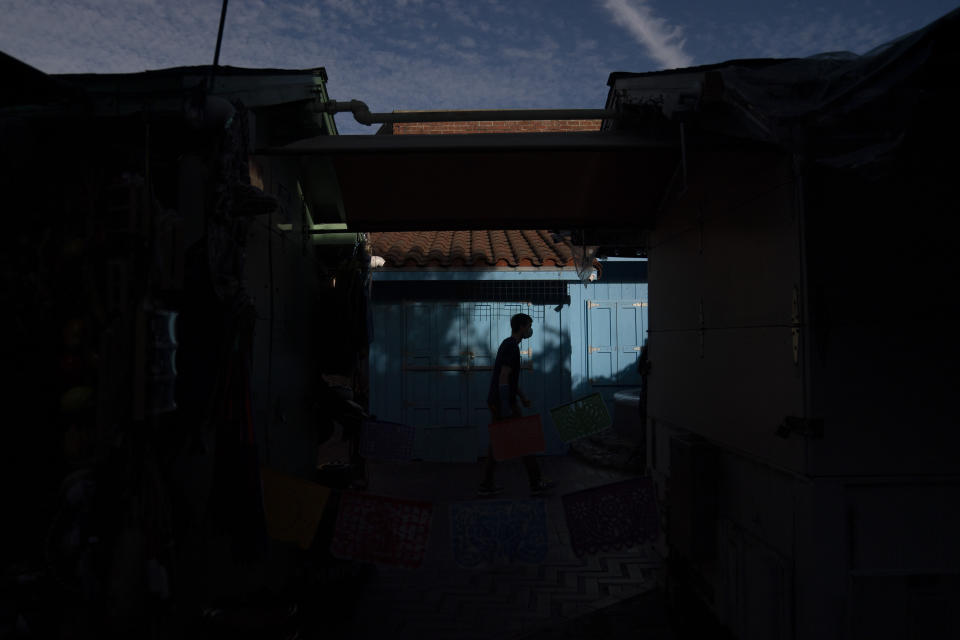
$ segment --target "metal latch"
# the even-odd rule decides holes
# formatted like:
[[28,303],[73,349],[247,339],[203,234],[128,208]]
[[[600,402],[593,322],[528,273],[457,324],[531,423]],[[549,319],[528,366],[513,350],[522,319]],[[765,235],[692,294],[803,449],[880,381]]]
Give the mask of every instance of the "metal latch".
[[591,301],[588,301],[587,304],[588,304],[588,308],[593,308],[601,306],[600,303],[596,303]]
[[819,418],[803,418],[787,416],[777,428],[776,434],[783,438],[787,438],[791,433],[795,433],[804,437],[813,438],[822,438],[824,433],[823,419]]
[[601,351],[601,348],[600,347],[596,347],[590,346],[588,349],[589,353],[593,353],[596,352]]

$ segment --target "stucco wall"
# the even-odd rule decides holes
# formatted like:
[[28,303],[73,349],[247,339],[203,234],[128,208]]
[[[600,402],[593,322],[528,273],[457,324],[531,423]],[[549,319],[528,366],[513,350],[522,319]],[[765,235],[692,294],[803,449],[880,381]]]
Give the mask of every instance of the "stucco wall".
[[801,272],[792,166],[789,156],[771,153],[754,155],[714,152],[694,154],[688,160],[689,189],[676,197],[659,219],[649,247],[650,317],[649,355],[651,366],[648,415],[659,422],[689,430],[731,449],[758,457],[776,466],[801,472],[804,466],[805,446],[802,438],[780,438],[775,432],[785,416],[803,416],[802,365],[793,358],[791,326],[794,287],[799,287]]

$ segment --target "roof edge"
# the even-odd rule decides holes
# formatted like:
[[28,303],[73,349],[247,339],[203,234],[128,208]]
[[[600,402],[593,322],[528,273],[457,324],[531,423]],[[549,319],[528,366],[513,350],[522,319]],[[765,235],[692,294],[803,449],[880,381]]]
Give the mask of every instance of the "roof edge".
[[[52,78],[77,79],[86,77],[109,78],[121,78],[139,76],[158,76],[187,74],[208,73],[213,69],[212,65],[198,65],[194,66],[184,66],[145,70],[137,72],[117,73],[83,73],[49,74]],[[319,75],[324,82],[328,82],[328,76],[324,66],[304,69],[253,68],[226,66],[218,66],[216,68],[216,75],[220,76],[241,75],[302,75],[306,74]]]
[[722,62],[703,65],[645,72],[629,72],[619,71],[611,72],[606,85],[612,88],[617,80],[631,78],[644,77],[665,76],[688,73],[699,73],[714,70],[728,66],[740,66],[755,69],[796,60],[799,58],[748,58],[744,59],[734,59]]

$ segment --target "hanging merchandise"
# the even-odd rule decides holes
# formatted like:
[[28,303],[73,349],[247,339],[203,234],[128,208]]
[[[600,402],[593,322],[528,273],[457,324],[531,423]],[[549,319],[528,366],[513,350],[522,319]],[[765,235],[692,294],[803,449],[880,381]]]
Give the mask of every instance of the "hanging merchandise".
[[172,565],[172,526],[170,508],[160,472],[153,454],[153,445],[145,432],[132,432],[127,435],[121,448],[119,462],[124,469],[111,480],[122,485],[129,492],[122,495],[120,503],[118,528],[115,536],[111,536],[111,557],[110,570],[105,582],[105,604],[111,631],[117,633],[130,633],[148,613],[157,599],[164,600],[169,596],[170,582],[166,567]]
[[260,477],[260,467],[253,426],[249,365],[253,333],[254,309],[245,297],[235,302],[229,316],[232,327],[228,334],[229,342],[225,345],[224,362],[214,400],[217,409],[212,420],[216,427],[216,456],[210,515],[219,531],[232,539],[234,556],[239,559],[254,560],[263,557],[267,549],[267,537]]
[[220,300],[229,301],[242,293],[242,276],[244,269],[246,240],[248,235],[249,217],[242,215],[246,200],[244,195],[249,184],[249,171],[247,160],[249,153],[249,135],[247,110],[239,100],[233,103],[236,112],[223,134],[220,143],[213,197],[213,208],[206,227],[208,265],[214,289]]
[[583,229],[578,230],[567,230],[551,234],[554,242],[562,242],[569,246],[574,263],[575,271],[581,282],[586,286],[588,282],[597,280],[600,264],[596,257],[601,246],[588,243]]
[[152,278],[158,288],[162,290],[179,290],[183,288],[184,280],[184,251],[183,240],[185,224],[184,218],[175,211],[163,209],[159,204],[155,202],[154,238],[154,250],[152,272]]
[[150,406],[153,414],[169,412],[177,408],[175,397],[177,372],[176,365],[177,340],[175,327],[178,313],[173,311],[155,310],[148,313],[148,324],[150,335],[148,339],[149,357],[149,373],[147,381]]
[[351,388],[344,386],[330,386],[323,376],[316,388],[316,407],[320,439],[318,453],[318,476],[323,484],[330,486],[345,486],[365,487],[367,482],[365,459],[361,452],[362,425],[368,416],[361,406],[352,400],[353,393]]
[[342,262],[336,273],[336,288],[340,292],[339,303],[349,316],[350,321],[347,327],[348,344],[343,345],[351,350],[350,360],[353,361],[353,354],[366,350],[372,340],[372,310],[369,300],[371,286],[369,265],[371,260],[362,242],[358,241],[354,246],[350,257]]
[[248,362],[245,358],[242,362],[243,385],[242,389],[244,436],[241,443],[241,458],[243,465],[241,469],[241,488],[243,501],[242,520],[242,528],[236,538],[252,560],[264,557],[268,550],[268,538],[264,508],[262,480],[261,482],[259,453],[256,443],[253,421],[251,379]]
[[79,595],[88,602],[94,602],[102,593],[102,575],[101,567],[104,563],[105,551],[100,541],[105,523],[97,517],[98,501],[103,501],[99,478],[94,469],[84,468],[71,474],[63,480],[58,510],[44,540],[44,552],[47,570],[60,586],[68,591]]
[[372,288],[372,280],[371,257],[369,250],[369,245],[365,234],[362,234],[358,243],[358,258],[360,265],[362,286],[363,294],[362,298],[363,310],[363,317],[366,330],[366,343],[363,347],[368,347],[374,340],[373,310],[371,302]]
[[62,412],[68,414],[74,414],[93,407],[95,391],[91,386],[75,386],[64,392],[60,398],[60,407]]

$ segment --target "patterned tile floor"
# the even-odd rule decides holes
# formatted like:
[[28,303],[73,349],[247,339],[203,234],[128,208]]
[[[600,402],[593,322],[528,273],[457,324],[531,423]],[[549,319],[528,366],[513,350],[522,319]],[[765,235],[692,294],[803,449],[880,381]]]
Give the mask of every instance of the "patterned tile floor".
[[[471,638],[576,637],[556,635],[577,629],[575,621],[608,620],[589,624],[609,627],[617,619],[626,633],[646,619],[651,632],[643,637],[667,638],[670,632],[655,597],[655,583],[662,564],[651,545],[577,558],[571,550],[560,495],[632,477],[627,471],[592,466],[573,456],[538,458],[545,478],[558,481],[558,487],[546,496],[549,537],[546,560],[538,565],[521,564],[483,569],[462,569],[455,564],[451,549],[448,515],[448,503],[476,499],[475,491],[482,474],[482,464],[437,463],[369,464],[369,493],[435,502],[435,510],[427,555],[422,566],[415,569],[379,566],[375,577],[358,596],[351,638]],[[528,499],[525,472],[518,460],[498,464],[496,481],[506,489],[498,498]],[[639,623],[635,618],[638,611],[647,611]],[[632,632],[626,636],[609,635],[605,637],[639,637]]]

